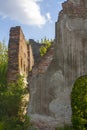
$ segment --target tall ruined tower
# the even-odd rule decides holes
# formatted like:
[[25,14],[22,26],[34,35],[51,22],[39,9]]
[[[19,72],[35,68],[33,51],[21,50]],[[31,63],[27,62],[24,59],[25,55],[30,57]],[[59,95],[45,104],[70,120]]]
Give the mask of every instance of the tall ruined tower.
[[[29,70],[31,69],[34,64],[34,61],[32,51],[31,46],[26,44],[26,41],[23,33],[20,27],[18,26],[16,27],[12,27],[10,30],[9,46],[8,47],[8,73],[7,75],[8,81],[16,81],[17,79],[17,77],[19,74],[24,75],[24,76],[27,82],[27,78]],[[30,61],[32,58],[32,62]]]

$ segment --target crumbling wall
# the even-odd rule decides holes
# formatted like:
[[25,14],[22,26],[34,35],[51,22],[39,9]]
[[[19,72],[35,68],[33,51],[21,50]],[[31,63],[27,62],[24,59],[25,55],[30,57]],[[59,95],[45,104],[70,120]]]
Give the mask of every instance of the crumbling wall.
[[42,45],[43,44],[41,44],[37,42],[32,39],[29,39],[29,44],[31,45],[33,53],[34,59],[34,63],[37,64],[40,60],[41,58],[40,53],[40,49]]
[[30,102],[28,111],[31,116],[33,123],[34,121],[37,125],[41,124],[44,124],[44,126],[49,126],[53,128],[57,126],[61,126],[65,124],[71,124],[71,113],[72,115],[71,106],[71,100],[70,96],[74,82],[79,77],[87,74],[87,15],[86,0],[81,1],[75,0],[76,1],[68,0],[62,4],[63,8],[61,12],[59,14],[58,20],[56,23],[55,45],[55,51],[53,59],[50,63],[49,67],[46,70],[43,75],[38,74],[32,78],[29,88],[31,97],[30,98]]
[[23,33],[21,29],[22,28],[18,26],[16,27],[12,27],[10,30],[9,42],[8,51],[8,70],[7,77],[9,82],[14,81],[18,80],[17,79],[17,77],[19,74],[24,75],[24,76],[27,81],[27,78],[29,71],[32,67],[34,65],[34,61],[32,51],[31,46],[26,44],[26,41]]

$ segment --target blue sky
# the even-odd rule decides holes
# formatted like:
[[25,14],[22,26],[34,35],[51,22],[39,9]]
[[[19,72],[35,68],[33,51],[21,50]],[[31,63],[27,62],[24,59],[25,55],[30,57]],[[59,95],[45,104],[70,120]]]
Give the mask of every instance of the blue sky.
[[50,39],[55,37],[55,22],[56,22],[58,18],[58,14],[61,9],[61,3],[65,1],[63,0],[14,0],[16,1],[10,0],[0,0],[0,34],[0,40],[1,42],[4,38],[5,40],[5,42],[8,43],[9,35],[10,26],[11,27],[17,26],[21,26],[21,27],[24,33],[25,37],[28,41],[28,39],[40,40],[40,39],[45,37],[45,36]]

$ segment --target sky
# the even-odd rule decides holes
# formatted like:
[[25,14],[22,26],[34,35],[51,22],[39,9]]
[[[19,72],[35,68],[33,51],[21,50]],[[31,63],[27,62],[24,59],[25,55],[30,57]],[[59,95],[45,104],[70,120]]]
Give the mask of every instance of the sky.
[[0,0],[0,34],[0,41],[5,40],[6,44],[8,44],[9,36],[9,31],[11,27],[20,26],[21,26],[22,29],[26,39],[27,40],[29,39],[40,40],[46,36],[46,37],[50,39],[54,39],[55,37],[55,22],[56,22],[58,18],[58,14],[61,9],[62,9],[61,4],[65,0],[4,0]]

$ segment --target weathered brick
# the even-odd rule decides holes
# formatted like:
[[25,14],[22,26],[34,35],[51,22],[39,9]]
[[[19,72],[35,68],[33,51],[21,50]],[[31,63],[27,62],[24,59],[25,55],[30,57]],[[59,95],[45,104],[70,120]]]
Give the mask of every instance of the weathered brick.
[[32,67],[34,65],[34,61],[32,51],[31,45],[27,45],[26,42],[25,38],[20,26],[16,26],[18,27],[13,27],[10,29],[10,33],[9,36],[10,34],[8,49],[8,68],[7,77],[9,82],[14,81],[18,80],[17,79],[17,75],[20,74],[25,76],[26,80],[27,80],[28,75],[29,71]]

